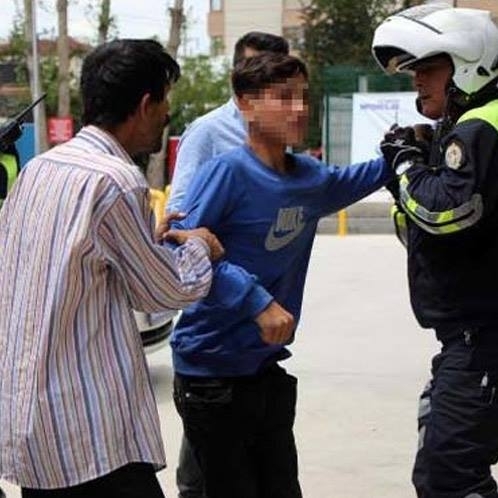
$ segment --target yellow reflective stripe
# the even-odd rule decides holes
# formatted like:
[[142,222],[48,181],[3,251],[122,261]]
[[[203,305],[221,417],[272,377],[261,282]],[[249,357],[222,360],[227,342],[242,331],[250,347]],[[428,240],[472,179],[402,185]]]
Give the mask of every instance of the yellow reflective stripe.
[[402,244],[406,247],[407,245],[407,223],[406,216],[405,212],[400,209],[396,203],[391,208],[391,215],[395,228],[395,232],[397,237]]
[[415,213],[419,207],[419,205],[413,198],[409,197],[408,201],[406,202],[407,203],[403,202],[404,207],[410,211],[414,212]]
[[447,224],[453,221],[454,217],[454,210],[452,209],[447,211],[439,213],[437,220],[437,223],[442,224]]
[[396,225],[401,228],[405,228],[407,227],[406,218],[406,214],[401,210],[399,208],[395,203],[391,208],[391,217]]
[[18,173],[18,168],[17,161],[15,156],[11,154],[0,153],[0,162],[5,166],[7,173],[7,193],[14,183]]
[[462,230],[466,226],[462,226],[458,223],[452,223],[454,224],[450,224],[442,226],[438,228],[438,233],[443,234],[447,234],[456,232]]
[[390,215],[393,220],[399,212],[400,214],[400,210],[396,203],[391,206]]
[[446,234],[462,230],[474,224],[481,218],[483,209],[482,198],[480,194],[473,194],[471,200],[455,208],[440,212],[431,212],[418,203],[415,199],[411,197],[407,189],[409,184],[409,181],[405,173],[400,179],[400,201],[406,213],[413,221],[427,232],[435,234]]
[[498,132],[498,100],[494,100],[481,107],[469,110],[462,115],[457,122],[457,124],[473,119],[479,119],[484,121],[491,125]]

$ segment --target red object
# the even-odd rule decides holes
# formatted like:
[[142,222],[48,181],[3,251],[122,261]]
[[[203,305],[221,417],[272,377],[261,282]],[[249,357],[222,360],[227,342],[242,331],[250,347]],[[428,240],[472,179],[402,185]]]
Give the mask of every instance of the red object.
[[48,138],[50,144],[57,144],[65,142],[72,138],[74,133],[73,124],[73,117],[52,117],[48,119]]
[[178,145],[180,140],[180,136],[169,136],[168,139],[166,155],[166,164],[168,173],[168,177],[169,183],[171,183],[173,176],[176,162]]

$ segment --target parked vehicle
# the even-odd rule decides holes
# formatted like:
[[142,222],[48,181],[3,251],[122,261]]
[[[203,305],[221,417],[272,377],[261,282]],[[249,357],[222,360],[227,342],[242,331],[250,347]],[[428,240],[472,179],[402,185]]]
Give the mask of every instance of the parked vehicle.
[[156,351],[167,345],[169,336],[170,336],[173,329],[174,320],[177,316],[179,312],[176,310],[168,310],[160,313],[150,313],[134,312],[137,324],[145,351],[148,354]]

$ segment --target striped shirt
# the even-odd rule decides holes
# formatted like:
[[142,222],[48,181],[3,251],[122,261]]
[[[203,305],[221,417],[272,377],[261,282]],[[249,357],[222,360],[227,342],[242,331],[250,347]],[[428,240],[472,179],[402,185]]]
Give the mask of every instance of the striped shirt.
[[212,277],[208,246],[200,238],[191,239],[174,251],[154,244],[152,238],[153,223],[145,180],[122,147],[111,136],[95,127],[82,128],[76,138],[36,158],[23,170],[0,212],[0,468],[2,477],[23,487],[38,488],[68,487],[106,474],[130,462],[149,462],[159,469],[165,466],[158,414],[140,338],[131,309],[152,312],[170,308],[182,308],[207,294]]

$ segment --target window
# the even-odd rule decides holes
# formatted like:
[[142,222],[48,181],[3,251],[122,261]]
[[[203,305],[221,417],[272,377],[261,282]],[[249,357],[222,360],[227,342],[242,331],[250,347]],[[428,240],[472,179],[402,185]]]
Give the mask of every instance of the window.
[[210,0],[210,10],[213,11],[219,11],[223,10],[223,0]]

